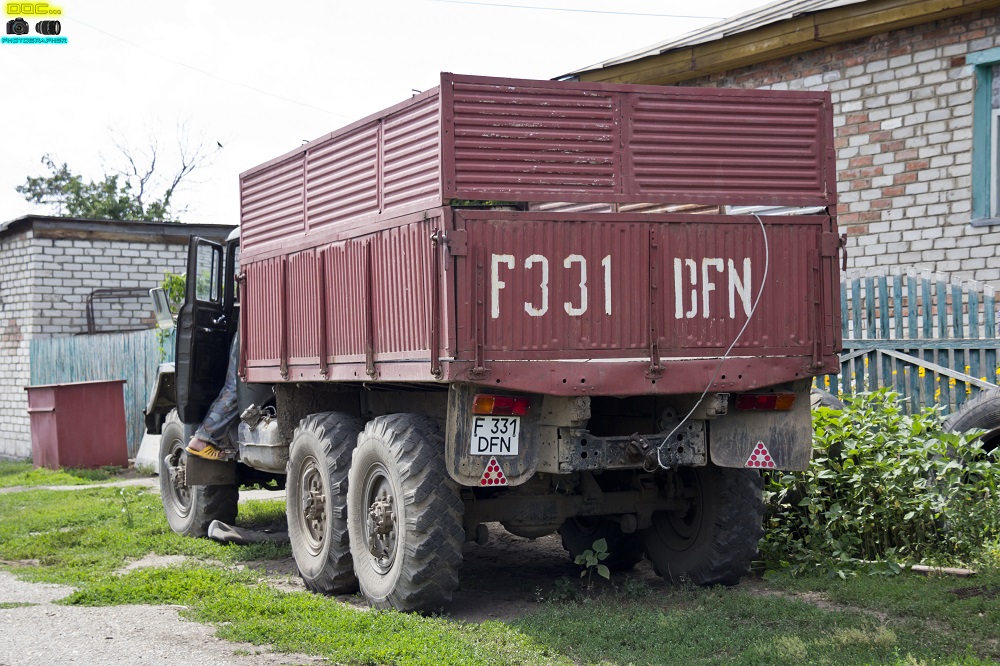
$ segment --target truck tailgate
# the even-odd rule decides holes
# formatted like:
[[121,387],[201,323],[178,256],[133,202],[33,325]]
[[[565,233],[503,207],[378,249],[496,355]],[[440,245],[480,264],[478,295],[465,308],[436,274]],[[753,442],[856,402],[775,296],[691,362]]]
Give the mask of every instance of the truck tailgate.
[[[767,217],[706,215],[595,214],[457,211],[451,249],[456,258],[455,283],[458,359],[473,359],[477,368],[499,372],[497,364],[535,362],[646,363],[649,392],[658,378],[672,375],[671,369],[685,367],[686,379],[703,389],[719,361],[705,365],[704,360],[719,359],[732,346],[733,371],[771,365],[791,381],[834,362],[840,326],[834,300],[839,279],[836,236],[827,215]],[[537,376],[542,366],[516,371]],[[511,372],[501,371],[504,384],[512,384]]]

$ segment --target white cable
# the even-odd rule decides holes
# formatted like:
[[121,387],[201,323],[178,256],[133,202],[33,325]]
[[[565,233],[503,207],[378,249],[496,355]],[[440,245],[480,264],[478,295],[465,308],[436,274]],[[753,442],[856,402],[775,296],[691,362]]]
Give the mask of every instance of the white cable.
[[757,214],[751,214],[759,223],[763,235],[765,265],[760,288],[746,321],[721,358],[715,372],[696,403],[687,414],[663,440],[657,448],[657,461],[661,468],[667,468],[660,459],[660,450],[691,417],[698,408],[714,383],[725,361],[744,333],[753,317],[760,302],[769,271],[769,247],[765,225]]

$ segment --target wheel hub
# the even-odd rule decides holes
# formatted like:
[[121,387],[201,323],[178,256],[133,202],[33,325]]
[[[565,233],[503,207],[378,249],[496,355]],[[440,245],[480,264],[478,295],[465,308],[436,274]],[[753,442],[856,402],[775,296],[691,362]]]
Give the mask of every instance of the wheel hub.
[[321,549],[326,531],[327,494],[322,475],[317,462],[311,459],[302,468],[300,487],[302,491],[300,506],[300,515],[310,550],[315,553]]
[[385,574],[390,570],[394,561],[397,543],[398,516],[394,506],[394,499],[389,481],[384,475],[378,473],[369,478],[365,494],[368,506],[365,520],[366,526],[365,533],[367,550],[373,558],[373,564],[378,573]]
[[179,448],[164,459],[164,463],[167,470],[171,485],[175,492],[180,496],[186,497],[187,493],[186,474],[186,467],[183,463],[181,454]]

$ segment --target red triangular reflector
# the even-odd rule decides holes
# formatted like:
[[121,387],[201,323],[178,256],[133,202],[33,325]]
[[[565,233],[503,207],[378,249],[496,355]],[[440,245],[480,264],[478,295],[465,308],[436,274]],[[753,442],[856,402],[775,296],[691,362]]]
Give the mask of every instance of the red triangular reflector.
[[759,441],[744,465],[749,468],[770,469],[774,469],[776,466],[770,453],[762,441]]
[[480,486],[503,486],[508,485],[507,480],[495,456],[490,458],[485,470],[480,479]]

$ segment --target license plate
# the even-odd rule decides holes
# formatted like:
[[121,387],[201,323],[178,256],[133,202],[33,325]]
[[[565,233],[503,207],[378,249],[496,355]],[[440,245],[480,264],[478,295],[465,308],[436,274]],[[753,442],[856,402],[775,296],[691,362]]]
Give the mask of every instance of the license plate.
[[520,423],[520,416],[474,416],[472,425],[471,448],[471,454],[476,455],[505,456],[518,456],[518,450]]

